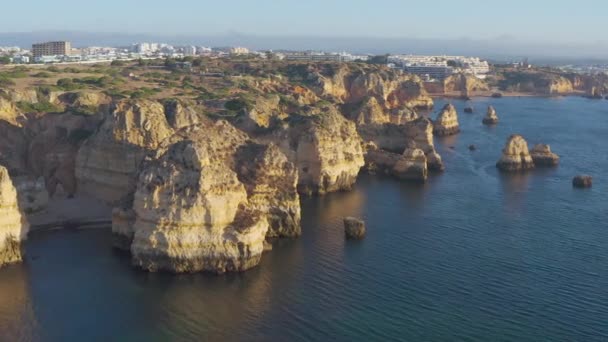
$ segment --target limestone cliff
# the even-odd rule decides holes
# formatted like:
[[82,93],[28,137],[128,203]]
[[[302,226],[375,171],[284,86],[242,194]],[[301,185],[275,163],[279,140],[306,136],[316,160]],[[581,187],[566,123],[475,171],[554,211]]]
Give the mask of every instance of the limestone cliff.
[[367,142],[371,142],[378,148],[396,153],[401,153],[408,148],[418,148],[424,151],[427,159],[429,169],[435,171],[442,171],[444,168],[441,157],[436,151],[434,146],[433,125],[429,119],[424,117],[420,117],[401,125],[392,124],[372,125],[362,125],[358,127],[358,131],[362,138]]
[[438,115],[436,120],[434,122],[434,134],[438,136],[446,136],[456,134],[460,132],[457,112],[455,108],[452,104],[446,104],[443,108]]
[[444,81],[444,90],[446,93],[453,92],[461,92],[462,95],[467,97],[472,95],[476,92],[483,91],[487,91],[490,89],[487,83],[471,74],[461,74],[463,73],[449,76]]
[[529,152],[527,143],[521,135],[514,134],[509,137],[505,146],[501,157],[496,165],[501,171],[520,171],[534,168],[534,162]]
[[359,103],[368,97],[374,97],[381,103],[385,104],[387,109],[401,108],[405,107],[414,108],[429,108],[433,107],[433,101],[428,95],[421,81],[417,76],[399,73],[384,67],[368,66],[357,66],[345,64],[328,67],[324,70],[310,73],[307,78],[311,80],[312,88],[322,97],[331,98],[342,103]]
[[97,131],[83,145],[79,150],[76,159],[75,173],[78,184],[79,190],[108,202],[116,202],[127,196],[134,191],[136,173],[144,157],[147,153],[156,149],[162,141],[173,133],[173,129],[169,125],[166,119],[163,106],[158,102],[143,100],[126,100],[116,103],[111,114],[107,116]]
[[424,182],[426,181],[428,175],[427,162],[426,156],[422,150],[415,148],[406,149],[393,168],[393,174],[400,179]]
[[275,144],[264,145],[249,143],[239,148],[235,157],[235,167],[239,180],[245,185],[250,206],[265,215],[270,227],[266,237],[298,237],[301,233],[300,221],[301,217],[299,196],[297,191],[298,173],[296,168],[280,150]]
[[134,201],[135,221],[133,243],[131,247],[132,258],[135,265],[149,271],[193,272],[206,271],[221,273],[228,271],[242,271],[257,265],[262,255],[265,236],[269,226],[265,216],[251,208],[247,199],[247,191],[234,172],[204,144],[186,140],[173,145],[157,160],[149,163],[140,175]]
[[287,125],[266,138],[276,143],[287,156],[290,161],[296,165],[299,176],[298,189],[300,193],[309,194],[322,194],[330,192],[350,189],[355,181],[360,169],[364,164],[363,151],[361,146],[362,142],[354,123],[346,119],[333,107],[320,108],[320,113],[307,113],[310,115],[292,115]]
[[0,267],[10,263],[20,262],[22,259],[22,242],[26,239],[29,227],[24,215],[20,211],[17,198],[17,192],[9,176],[8,170],[0,165]]

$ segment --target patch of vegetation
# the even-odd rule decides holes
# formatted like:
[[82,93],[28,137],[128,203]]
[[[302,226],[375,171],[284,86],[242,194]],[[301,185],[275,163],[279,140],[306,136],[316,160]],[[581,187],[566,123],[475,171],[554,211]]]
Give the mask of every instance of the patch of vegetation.
[[23,112],[28,113],[55,113],[62,112],[62,108],[56,105],[49,102],[44,102],[32,103],[24,101],[20,101],[16,103],[16,104],[19,109]]
[[56,84],[59,89],[67,91],[71,91],[85,88],[85,85],[78,83],[74,82],[74,80],[70,78],[63,78],[58,80]]
[[157,88],[153,88],[143,87],[132,91],[126,91],[122,94],[128,95],[131,99],[141,99],[148,98],[162,91],[162,89]]
[[84,106],[80,106],[71,110],[72,114],[77,115],[86,116],[90,116],[94,115],[98,113],[98,107],[96,106],[91,105],[88,105]]
[[244,109],[250,109],[251,106],[243,99],[239,98],[237,99],[233,99],[226,102],[224,106],[228,111],[236,112],[240,112]]
[[4,77],[1,74],[0,76],[0,87],[8,87],[16,85],[14,84],[16,83],[12,80],[8,78]]
[[125,62],[120,60],[114,60],[109,64],[112,66],[124,66],[125,64]]
[[51,76],[51,74],[43,71],[44,72],[39,72],[35,74],[32,75],[32,77],[41,78],[50,78]]
[[27,71],[29,70],[22,68],[18,67],[8,71],[0,72],[0,78],[24,78],[28,77]]

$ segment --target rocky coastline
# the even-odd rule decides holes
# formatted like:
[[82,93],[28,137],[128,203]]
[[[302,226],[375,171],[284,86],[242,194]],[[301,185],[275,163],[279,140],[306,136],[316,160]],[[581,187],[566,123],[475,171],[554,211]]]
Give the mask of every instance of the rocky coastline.
[[[404,182],[425,183],[432,173],[445,171],[443,160],[435,148],[434,139],[459,133],[458,113],[452,104],[446,105],[434,121],[417,112],[433,108],[434,103],[420,78],[379,66],[350,63],[284,63],[271,72],[256,69],[256,64],[245,64],[250,70],[248,74],[216,80],[194,80],[178,73],[181,81],[193,83],[169,95],[147,96],[131,92],[129,96],[117,96],[115,92],[93,88],[82,90],[41,89],[0,90],[0,154],[1,206],[6,212],[4,223],[0,225],[0,264],[21,261],[20,249],[29,229],[24,212],[34,218],[60,202],[74,211],[82,210],[76,203],[85,198],[93,199],[100,209],[95,216],[111,223],[115,247],[130,253],[133,266],[150,272],[163,271],[175,273],[209,272],[218,273],[245,271],[259,264],[263,253],[271,250],[270,239],[299,237],[302,233],[300,198],[350,190],[361,171],[385,174]],[[497,167],[505,171],[520,171],[543,165],[555,165],[559,159],[546,145],[538,145],[530,151],[523,137],[514,134],[507,143]],[[464,75],[448,81],[450,89],[468,94],[490,89]],[[496,112],[490,106],[487,115],[497,122]]]

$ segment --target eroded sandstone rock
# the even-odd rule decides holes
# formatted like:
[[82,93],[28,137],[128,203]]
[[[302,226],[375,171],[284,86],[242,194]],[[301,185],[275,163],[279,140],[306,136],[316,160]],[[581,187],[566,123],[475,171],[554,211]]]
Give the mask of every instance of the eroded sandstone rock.
[[521,135],[514,134],[509,137],[503,151],[501,158],[496,165],[500,170],[509,172],[526,170],[534,168],[534,162],[529,152],[527,143]]
[[446,104],[443,108],[439,114],[433,124],[434,128],[433,133],[438,136],[446,136],[456,134],[460,132],[457,112],[455,108],[452,104]]
[[552,152],[550,146],[545,144],[537,144],[531,149],[530,154],[536,166],[555,166],[559,164],[559,159],[560,159],[558,155]]
[[397,161],[393,168],[393,174],[400,179],[414,181],[425,182],[428,176],[427,161],[425,154],[421,149],[414,148],[410,148],[405,150],[402,156]]
[[488,106],[487,115],[483,118],[482,123],[486,125],[494,125],[498,123],[499,119],[496,112],[495,108],[492,106]]
[[7,264],[18,262],[22,261],[22,243],[27,237],[29,226],[24,214],[20,210],[17,197],[17,192],[6,168],[0,166],[0,267]]
[[238,179],[237,174],[221,161],[204,145],[191,141],[181,141],[171,146],[162,157],[149,163],[140,175],[134,201],[135,221],[133,242],[131,248],[133,263],[137,266],[150,271],[192,272],[207,271],[219,273],[246,270],[258,264],[264,248],[264,241],[269,225],[264,215],[249,206],[246,188]]
[[364,164],[363,151],[361,146],[362,142],[354,123],[343,117],[334,107],[323,108],[322,113],[306,116],[292,116],[287,127],[273,134],[270,139],[276,143],[291,162],[295,164],[298,169],[299,178],[298,189],[300,193],[309,194],[324,194],[330,192],[350,189],[356,180],[359,171]]
[[110,203],[119,201],[134,192],[136,173],[145,155],[156,149],[163,140],[170,136],[173,132],[166,119],[163,106],[159,102],[144,100],[125,100],[117,103],[111,114],[107,116],[95,134],[84,143],[77,154],[75,172],[79,190]]

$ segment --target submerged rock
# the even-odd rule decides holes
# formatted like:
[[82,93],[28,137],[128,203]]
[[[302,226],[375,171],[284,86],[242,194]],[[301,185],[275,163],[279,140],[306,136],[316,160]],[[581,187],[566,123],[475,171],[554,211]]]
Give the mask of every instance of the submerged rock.
[[588,188],[592,187],[592,185],[593,181],[592,176],[586,175],[578,175],[573,178],[573,179],[572,183],[574,187],[579,188]]
[[433,133],[438,136],[446,136],[456,134],[460,132],[457,112],[455,108],[452,104],[447,104],[441,111],[438,116],[434,123],[434,129]]
[[366,230],[364,221],[353,217],[345,217],[343,221],[344,223],[345,236],[350,239],[361,239],[365,236]]
[[8,170],[0,165],[0,267],[4,265],[21,261],[23,256],[22,247],[23,240],[26,240],[29,227],[25,216],[20,210],[17,197],[17,191],[12,182],[9,176]]
[[428,176],[427,159],[424,153],[421,149],[414,148],[410,148],[405,150],[401,157],[393,167],[393,174],[397,177],[404,180],[410,180],[414,181],[425,182]]
[[475,110],[471,107],[465,107],[464,110],[465,113],[473,113],[474,111]]
[[535,165],[538,166],[555,166],[559,164],[559,156],[551,151],[550,146],[545,144],[536,144],[530,152]]
[[493,106],[489,106],[487,112],[486,116],[483,118],[482,123],[486,125],[494,125],[498,123],[499,121],[495,108]]
[[534,162],[529,152],[527,143],[524,138],[520,135],[515,134],[510,136],[503,150],[503,153],[496,165],[500,170],[509,172],[514,171],[520,171],[534,168]]

